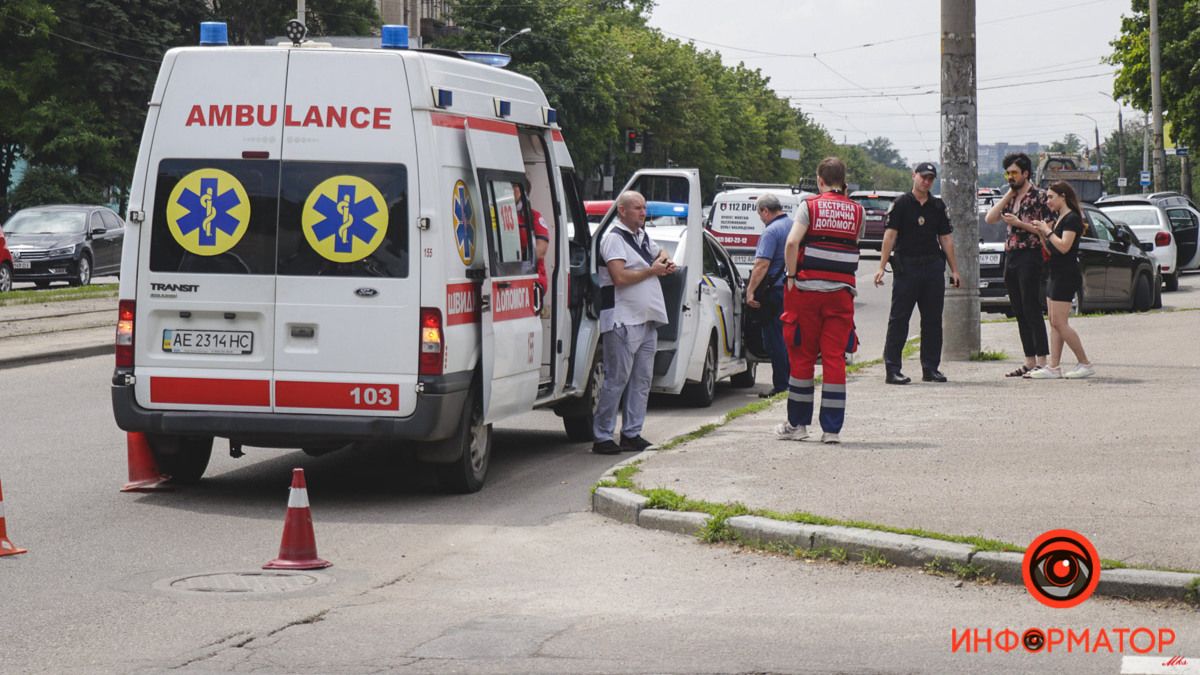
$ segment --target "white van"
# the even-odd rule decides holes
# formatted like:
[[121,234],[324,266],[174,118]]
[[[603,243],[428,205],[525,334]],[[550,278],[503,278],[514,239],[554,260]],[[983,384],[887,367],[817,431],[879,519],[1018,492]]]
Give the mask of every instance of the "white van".
[[[314,47],[230,47],[201,29],[209,46],[171,49],[164,58],[149,106],[133,180],[121,274],[116,368],[111,389],[116,422],[127,431],[145,432],[161,469],[183,483],[200,480],[217,436],[227,438],[236,457],[242,445],[301,448],[314,455],[356,442],[394,443],[435,464],[445,488],[466,493],[480,489],[488,472],[492,423],[542,406],[556,409],[572,438],[591,440],[597,337],[591,274],[591,240],[571,161],[553,110],[535,82],[521,75],[440,51]],[[521,184],[549,230],[545,310],[537,294],[532,213],[519,213],[513,183]]]
[[718,193],[714,198],[709,212],[706,226],[722,245],[726,247],[743,278],[748,279],[755,260],[755,251],[764,226],[757,212],[757,199],[764,194],[772,194],[779,198],[785,213],[790,217],[794,217],[795,211],[803,199],[814,194],[795,186],[769,184],[727,183],[726,187],[732,188]]

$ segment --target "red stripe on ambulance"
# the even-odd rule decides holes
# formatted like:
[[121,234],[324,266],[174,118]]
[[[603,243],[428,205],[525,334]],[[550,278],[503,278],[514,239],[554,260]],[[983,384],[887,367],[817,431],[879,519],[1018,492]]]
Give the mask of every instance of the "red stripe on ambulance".
[[378,410],[399,410],[399,388],[398,384],[294,381],[277,381],[275,387],[276,407],[301,408]]
[[515,124],[482,118],[461,116],[442,113],[431,113],[431,123],[436,126],[459,129],[465,129],[465,121],[470,120],[470,128],[475,131],[486,131],[517,136],[517,130]]
[[473,323],[478,323],[480,319],[479,308],[479,286],[474,283],[468,282],[447,285],[446,312],[448,326]]
[[268,380],[251,380],[200,378],[187,378],[152,376],[150,380],[150,398],[153,403],[270,407],[270,384]]
[[509,281],[493,281],[493,293],[491,302],[493,314],[493,321],[501,321],[519,319],[534,316],[533,303],[535,288],[535,279]]

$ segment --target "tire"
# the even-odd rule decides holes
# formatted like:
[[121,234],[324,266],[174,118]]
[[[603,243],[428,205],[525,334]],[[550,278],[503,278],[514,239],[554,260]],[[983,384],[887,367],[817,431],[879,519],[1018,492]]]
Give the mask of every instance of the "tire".
[[1160,284],[1154,288],[1153,301],[1151,307],[1153,309],[1160,309],[1163,307],[1162,298],[1162,285]]
[[565,432],[569,440],[578,442],[593,441],[594,415],[599,395],[604,379],[604,373],[601,361],[598,357],[593,364],[588,383],[581,405],[587,412],[580,415],[563,415],[562,419]]
[[757,362],[749,362],[747,370],[741,373],[731,376],[730,381],[732,387],[741,389],[753,387],[756,383],[756,376]]
[[39,280],[34,282],[37,289],[42,289],[42,290],[46,289],[50,287],[51,283],[50,281]]
[[1179,287],[1179,277],[1178,272],[1174,274],[1166,275],[1163,276],[1164,288],[1165,291],[1172,292],[1178,291]]
[[199,482],[206,469],[211,457],[213,442],[213,436],[181,436],[157,434],[146,434],[149,445],[160,472],[170,476],[173,483],[189,485]]
[[81,256],[77,266],[77,274],[69,280],[69,286],[86,286],[90,284],[92,276],[92,264],[90,259],[86,254]]
[[686,384],[681,392],[684,399],[690,406],[703,408],[711,406],[715,397],[717,355],[716,340],[710,340],[700,381],[693,384]]
[[492,444],[492,426],[483,422],[481,387],[475,384],[468,394],[458,428],[452,437],[440,442],[456,444],[460,450],[458,458],[448,463],[440,463],[435,465],[438,481],[444,490],[451,493],[464,494],[478,492],[484,485],[489,467]]
[[1151,309],[1153,304],[1154,296],[1151,290],[1151,283],[1147,276],[1143,275],[1139,275],[1135,284],[1133,296],[1132,310],[1136,312],[1145,312]]
[[1086,313],[1084,296],[1081,288],[1076,294],[1072,302],[1070,313],[1071,316],[1078,316]]
[[13,276],[12,266],[5,262],[0,264],[0,293],[10,292],[12,290]]

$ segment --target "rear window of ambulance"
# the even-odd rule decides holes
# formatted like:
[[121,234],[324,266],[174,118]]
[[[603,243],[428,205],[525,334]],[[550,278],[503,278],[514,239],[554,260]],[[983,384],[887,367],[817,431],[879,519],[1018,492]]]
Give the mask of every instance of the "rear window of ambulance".
[[151,238],[150,265],[151,271],[216,274],[391,277],[408,277],[407,174],[403,165],[249,160],[170,159],[160,162]]

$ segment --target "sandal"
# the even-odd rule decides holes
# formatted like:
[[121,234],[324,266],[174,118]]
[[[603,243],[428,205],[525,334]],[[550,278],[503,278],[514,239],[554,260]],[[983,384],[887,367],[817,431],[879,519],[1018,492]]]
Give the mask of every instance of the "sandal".
[[1033,370],[1033,369],[1023,364],[1022,366],[1006,374],[1005,377],[1022,377]]

